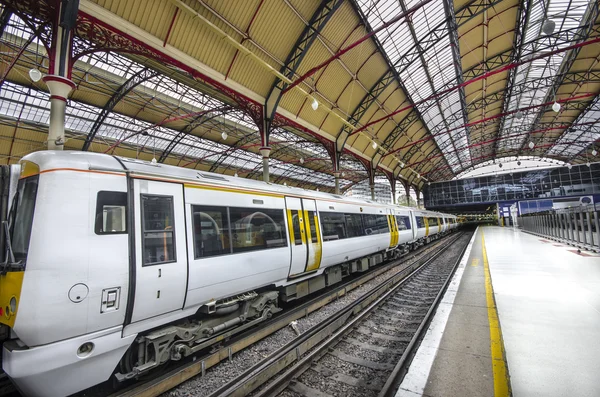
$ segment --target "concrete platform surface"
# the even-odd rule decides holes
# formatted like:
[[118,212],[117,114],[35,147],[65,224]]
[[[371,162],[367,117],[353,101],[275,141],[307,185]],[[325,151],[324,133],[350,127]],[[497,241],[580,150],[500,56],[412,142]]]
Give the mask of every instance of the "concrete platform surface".
[[600,396],[600,384],[596,376],[600,363],[600,256],[589,252],[579,253],[571,247],[563,246],[511,228],[481,227],[477,232],[447,292],[399,390],[397,396],[525,396]]

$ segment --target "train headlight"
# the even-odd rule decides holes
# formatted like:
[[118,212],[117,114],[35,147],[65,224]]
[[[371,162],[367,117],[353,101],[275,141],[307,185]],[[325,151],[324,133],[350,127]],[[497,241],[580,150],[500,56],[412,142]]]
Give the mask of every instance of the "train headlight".
[[10,305],[10,313],[12,314],[16,313],[17,305],[17,301],[15,297],[13,296],[10,300],[9,307]]

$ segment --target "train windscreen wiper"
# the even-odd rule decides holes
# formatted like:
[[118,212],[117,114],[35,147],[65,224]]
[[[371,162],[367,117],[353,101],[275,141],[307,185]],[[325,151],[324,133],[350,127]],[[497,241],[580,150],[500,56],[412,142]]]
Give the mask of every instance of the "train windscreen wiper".
[[5,275],[8,271],[15,270],[22,270],[23,266],[20,261],[16,261],[12,247],[9,228],[8,221],[3,221],[2,223],[5,230],[5,242],[7,246],[7,257],[4,262],[0,263],[0,274]]

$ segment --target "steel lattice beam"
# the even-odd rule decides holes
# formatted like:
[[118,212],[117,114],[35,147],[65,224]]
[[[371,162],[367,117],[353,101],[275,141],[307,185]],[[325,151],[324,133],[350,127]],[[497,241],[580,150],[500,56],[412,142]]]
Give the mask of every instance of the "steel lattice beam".
[[[528,91],[533,91],[540,88],[545,88],[550,86],[554,80],[554,76],[548,76],[546,77],[542,77],[532,80],[528,80],[518,84],[514,84],[512,90],[512,95],[515,96],[520,95]],[[575,84],[596,83],[600,82],[600,70],[595,71],[579,72],[573,72],[565,73],[563,79],[563,84]],[[507,91],[503,89],[486,95],[485,97],[475,100],[468,104],[467,109],[468,112],[475,112],[500,101],[505,101]],[[505,109],[502,113],[506,113]]]
[[[574,122],[571,128],[573,128],[580,124],[587,119],[587,114],[591,112],[595,113],[600,112],[600,95],[594,99],[584,111],[582,111]],[[588,124],[583,128],[582,128],[580,133],[575,140],[579,140],[587,134],[600,134],[600,120],[597,119],[592,121],[598,124]],[[555,140],[555,144],[560,144],[560,142],[564,136],[564,132],[559,138]],[[585,148],[579,152],[569,157],[569,160],[575,157],[581,153]],[[559,153],[559,155],[563,153],[566,148]],[[548,150],[546,154],[550,151]]]
[[119,102],[133,89],[138,85],[150,79],[159,75],[159,73],[148,68],[144,68],[135,74],[116,90],[114,94],[105,105],[90,130],[82,147],[82,151],[88,151],[97,133],[105,120]]
[[[515,25],[512,56],[510,62],[516,62],[521,58],[523,50],[524,44],[525,33],[529,24],[530,14],[533,7],[531,3],[533,0],[524,0],[519,6]],[[510,70],[507,80],[507,83],[503,100],[502,113],[506,113],[508,111],[509,99],[512,98],[515,87],[515,81],[517,73],[517,68]],[[501,121],[497,135],[501,135],[504,128],[506,118],[504,116]],[[497,150],[497,141],[492,152],[495,154]]]
[[[217,117],[222,113],[231,109],[231,107],[226,105],[222,107],[215,109],[211,111],[207,111],[197,116],[176,135],[169,143],[158,159],[158,163],[162,163],[166,160],[173,150],[181,141],[184,138],[192,132],[196,128],[204,123]],[[207,117],[205,115],[209,113],[214,113]]]
[[[449,130],[451,124],[448,123],[439,100],[436,97],[434,106],[436,106],[440,115],[441,115],[443,121],[443,125],[434,126],[433,130],[426,124],[424,120],[421,120],[430,134],[435,135],[435,129],[444,129]],[[431,92],[435,92],[435,88],[430,71],[425,60],[424,54],[419,47],[418,49],[419,55],[418,57],[424,70],[427,81],[427,83],[431,89]],[[414,29],[412,22],[408,22],[408,27],[411,35],[414,42],[418,42],[417,35]],[[452,37],[453,19],[451,16],[447,18],[447,34]],[[452,147],[456,148],[454,140],[451,135],[449,137]],[[399,0],[402,9],[405,11],[406,7],[403,0]],[[446,9],[447,6],[446,2],[452,0],[444,0],[444,6]],[[452,39],[450,39],[451,45],[454,45]],[[464,98],[464,90],[460,90],[462,92]],[[459,67],[455,65],[456,71]],[[458,44],[458,40],[456,38],[456,44]],[[466,117],[464,120],[466,125]],[[439,148],[441,152],[443,148]],[[462,79],[459,83],[462,84]],[[446,12],[448,15],[448,8]],[[455,56],[453,50],[453,57]],[[465,102],[461,103],[464,105]],[[438,145],[436,140],[436,145]]]
[[[425,53],[433,47],[448,34],[447,20],[444,20],[435,27],[417,42],[390,67],[367,92],[353,112],[348,120],[352,125],[357,126],[365,111],[373,105],[381,93],[394,81],[398,81],[402,89],[407,93],[399,77],[400,73],[417,60],[421,53]],[[502,0],[473,0],[455,12],[456,27],[464,24]],[[417,111],[412,110],[394,129],[383,142],[383,147],[388,148],[393,146],[397,137],[403,133],[407,127],[421,118]],[[351,127],[344,125],[338,135],[337,147],[338,157],[342,150],[348,137],[353,132]],[[366,22],[366,18],[355,4],[356,9]],[[427,128],[424,120],[423,125]]]
[[[504,66],[511,63],[513,50],[512,47],[510,49],[503,51],[464,71],[463,76],[465,80],[470,80],[478,77],[484,74],[488,71]],[[556,49],[556,43],[550,43],[536,38],[523,45],[522,54],[520,59],[526,60],[537,55],[552,51]],[[569,44],[581,42],[582,35],[579,27],[561,31],[549,36],[551,37],[560,40],[560,43]],[[592,31],[589,36],[593,33],[600,34],[600,25],[593,27]]]
[[[291,80],[295,75],[298,68],[312,45],[335,12],[343,2],[343,0],[328,0],[322,1],[293,47],[279,72]],[[276,78],[270,89],[264,108],[264,125],[260,126],[262,130],[263,138],[263,145],[268,146],[270,130],[277,110],[278,105],[284,92],[289,84],[278,78]]]
[[[377,37],[373,36],[372,38],[381,54],[385,57],[389,67],[388,71],[384,73],[363,98],[350,117],[349,122],[354,125],[357,126],[360,119],[364,113],[376,100],[378,95],[390,84],[394,81],[398,84],[400,88],[405,94],[409,103],[414,106],[412,98],[402,81],[398,70],[392,62],[385,55],[386,53]],[[344,125],[336,141],[336,150],[337,152],[336,161],[343,149],[346,141],[354,132],[350,127]],[[418,109],[413,106],[413,109],[414,117],[421,122],[425,129],[429,132],[428,127]],[[355,6],[356,11],[358,12],[365,24],[369,33],[372,29],[360,7]],[[377,151],[373,161],[377,156],[377,164],[381,159],[381,155]],[[387,140],[388,136],[384,141],[382,146],[387,149]],[[396,124],[393,131],[398,130],[400,124]],[[377,96],[374,95],[376,92]]]
[[[459,96],[461,104],[461,111],[464,124],[468,124],[468,115],[466,111],[467,105],[465,92],[462,86],[464,81],[462,73],[462,65],[459,45],[458,32],[458,25],[456,19],[453,0],[444,0],[443,2],[446,13],[449,17],[447,19],[450,43],[451,43],[451,51],[453,56],[456,81],[461,87],[459,90]],[[469,129],[466,127],[465,132],[468,144],[470,141]]]
[[12,11],[9,7],[5,6],[4,5],[2,12],[0,16],[0,37],[3,35],[12,15]]
[[[582,23],[578,29],[577,39],[572,43],[580,43],[591,37],[592,32],[600,33],[600,25],[597,27],[594,26],[599,14],[600,8],[598,1],[591,1],[582,20]],[[567,52],[567,53],[563,59],[555,79],[551,88],[546,93],[543,103],[548,102],[554,98],[559,88],[564,83],[564,75],[570,71],[582,47],[575,47]],[[533,123],[531,124],[530,128],[532,131],[540,121],[546,109],[540,109]],[[525,145],[525,141],[523,141],[520,150],[522,151]]]

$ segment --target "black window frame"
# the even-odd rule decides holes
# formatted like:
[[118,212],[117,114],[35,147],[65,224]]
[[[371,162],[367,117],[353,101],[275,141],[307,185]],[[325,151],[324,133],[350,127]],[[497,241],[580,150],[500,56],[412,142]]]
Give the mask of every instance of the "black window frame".
[[308,221],[308,226],[311,233],[311,242],[314,243],[318,243],[318,239],[316,225],[315,217],[317,216],[317,211],[308,210],[304,212],[307,213],[309,218]]
[[[294,238],[293,245],[297,246],[299,245],[303,245],[302,238],[302,231],[300,223],[301,210],[290,210],[291,214],[292,226],[291,224],[294,235]],[[294,217],[294,211],[295,212],[295,219]]]
[[[395,215],[396,219],[396,222],[398,226],[398,231],[401,231],[412,230],[411,219],[410,221],[410,216],[406,215]],[[401,218],[403,222],[403,224],[405,228],[400,228],[400,225],[399,218]],[[408,226],[408,227],[405,226],[409,225]]]
[[[140,215],[142,246],[142,253],[141,257],[142,263],[142,267],[167,264],[177,262],[177,250],[175,228],[174,196],[170,195],[151,194],[145,193],[140,193]],[[167,261],[162,261],[145,263],[146,242],[145,233],[149,232],[145,230],[145,212],[143,202],[144,197],[149,197],[166,198],[170,199],[171,204],[172,224],[172,229],[171,231],[172,235],[173,253],[174,259]]]
[[[345,214],[340,212],[326,211],[319,211],[319,217],[321,224],[321,234],[323,242],[334,241],[342,240],[348,238],[347,227],[345,220]],[[341,236],[337,234],[338,238],[327,238],[330,236],[328,228],[326,225],[333,224],[332,222],[329,222],[330,216],[341,217],[341,222],[336,222],[339,224],[343,224],[343,235]]]
[[[282,248],[287,248],[288,246],[289,233],[286,227],[286,213],[285,209],[279,208],[268,208],[246,207],[242,207],[228,206],[229,224],[231,239],[232,254],[242,254],[250,252],[261,251]],[[245,247],[253,249],[244,249],[236,248],[234,242],[234,229],[232,223],[232,217],[231,210],[244,210],[257,212],[274,211],[281,211],[282,222],[279,225],[282,238],[282,245],[267,247],[259,246]],[[270,217],[272,217],[266,213],[264,214]]]
[[[204,204],[191,204],[192,231],[192,235],[194,250],[194,259],[197,260],[206,258],[210,258],[228,255],[233,253],[232,238],[232,234],[230,224],[230,215],[229,206],[202,205]],[[203,255],[199,255],[197,246],[196,241],[196,230],[195,209],[215,209],[224,210],[226,216],[227,228],[228,248],[227,252],[218,253],[218,254]]]
[[[102,190],[97,192],[96,199],[96,206],[94,226],[94,230],[95,234],[100,235],[110,235],[127,234],[129,229],[129,224],[128,213],[129,209],[128,204],[128,196],[127,192]],[[108,231],[100,231],[103,226],[103,216],[104,206],[108,204],[102,200],[100,196],[107,194],[120,195],[123,201],[123,205],[119,204],[112,204],[118,206],[123,206],[125,209],[125,230],[116,232]],[[116,201],[112,202],[115,203]]]

